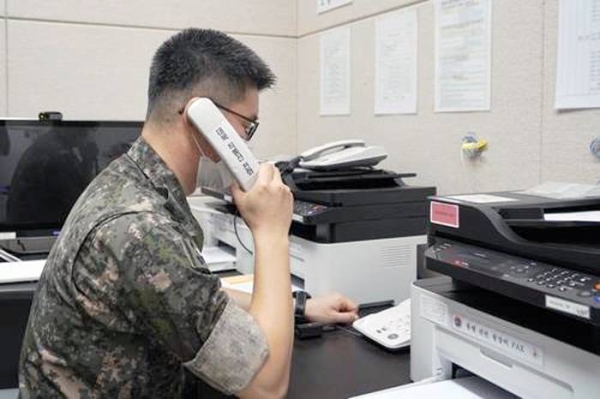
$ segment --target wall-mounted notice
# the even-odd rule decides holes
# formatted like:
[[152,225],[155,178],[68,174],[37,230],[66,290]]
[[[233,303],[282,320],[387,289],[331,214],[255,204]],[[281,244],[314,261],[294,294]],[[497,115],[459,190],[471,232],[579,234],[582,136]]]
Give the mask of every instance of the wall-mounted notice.
[[338,28],[322,33],[320,39],[320,115],[348,115],[350,112],[350,48],[351,32],[349,26]]
[[435,48],[435,112],[487,111],[491,109],[491,0],[435,0],[436,25],[435,32],[436,41]]
[[352,3],[352,0],[317,0],[317,13],[322,13],[330,10],[336,8]]
[[374,114],[417,114],[417,51],[418,45],[417,12],[414,8],[395,12],[377,18],[376,23],[375,97]]
[[559,7],[559,27],[555,107],[559,109],[590,108],[600,108],[600,0],[561,0]]

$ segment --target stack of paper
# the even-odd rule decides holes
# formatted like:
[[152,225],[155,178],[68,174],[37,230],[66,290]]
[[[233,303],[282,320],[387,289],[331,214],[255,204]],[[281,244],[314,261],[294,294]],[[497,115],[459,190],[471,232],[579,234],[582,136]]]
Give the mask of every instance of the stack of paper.
[[224,247],[205,247],[202,251],[202,255],[206,263],[207,268],[212,272],[220,271],[231,270],[235,269],[236,256],[232,252],[234,251],[228,249]]
[[[225,288],[232,289],[248,293],[253,293],[253,282],[254,278],[253,274],[248,274],[244,275],[233,276],[221,278],[222,287]],[[291,291],[296,291],[302,289],[299,287],[292,284]]]
[[44,268],[45,260],[38,260],[34,261],[12,262],[0,263],[0,284],[24,282],[38,281]]
[[519,399],[516,396],[478,377],[468,377],[452,380],[448,380],[426,384],[415,383],[406,385],[352,398],[350,399],[438,399],[442,398],[447,399]]

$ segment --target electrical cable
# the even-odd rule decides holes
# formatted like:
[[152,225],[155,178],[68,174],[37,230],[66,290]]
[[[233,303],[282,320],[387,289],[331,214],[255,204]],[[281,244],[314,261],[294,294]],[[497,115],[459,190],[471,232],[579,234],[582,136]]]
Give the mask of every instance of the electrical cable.
[[351,329],[351,328],[340,326],[342,325],[337,325],[336,324],[335,329],[360,338],[364,337],[364,335]]
[[237,221],[239,214],[239,210],[238,212],[237,208],[234,214],[234,218],[233,222],[234,226],[234,231],[237,239],[241,246],[251,255],[253,255],[253,251],[250,250],[242,241],[239,235],[238,229],[237,226]]

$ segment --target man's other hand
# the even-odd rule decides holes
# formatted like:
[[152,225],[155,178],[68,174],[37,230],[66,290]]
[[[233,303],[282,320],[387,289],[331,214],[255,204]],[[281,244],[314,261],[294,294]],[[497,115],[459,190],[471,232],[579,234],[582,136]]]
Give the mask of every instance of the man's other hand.
[[341,323],[346,324],[351,323],[358,318],[358,307],[354,302],[342,295],[337,293],[334,293],[307,300],[305,311],[305,317],[312,322],[318,322],[330,324]]

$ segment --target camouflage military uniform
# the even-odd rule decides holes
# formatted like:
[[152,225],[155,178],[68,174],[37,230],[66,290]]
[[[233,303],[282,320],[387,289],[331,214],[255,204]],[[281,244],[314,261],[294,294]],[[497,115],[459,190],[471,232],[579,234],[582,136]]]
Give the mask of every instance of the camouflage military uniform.
[[202,237],[201,229],[191,214],[183,191],[175,176],[141,137],[127,153],[104,170],[90,185],[75,204],[48,259],[38,286],[22,348],[20,367],[20,392],[22,398],[173,398],[182,394],[184,367],[211,385],[228,394],[237,392],[247,385],[262,365],[268,351],[265,337],[255,320],[220,291],[220,281],[205,268],[199,250]]

